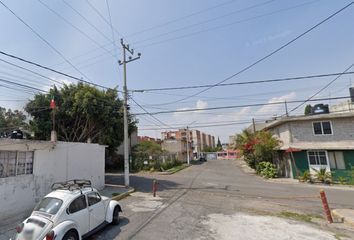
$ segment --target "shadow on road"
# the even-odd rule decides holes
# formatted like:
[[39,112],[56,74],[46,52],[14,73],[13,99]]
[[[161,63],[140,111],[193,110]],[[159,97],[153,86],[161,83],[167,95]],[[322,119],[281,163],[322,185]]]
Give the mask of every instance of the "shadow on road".
[[[152,192],[153,176],[149,177],[132,175],[130,177],[130,185],[136,189],[136,191],[143,192]],[[178,188],[179,184],[175,182],[166,180],[157,179],[158,183],[158,191],[160,192],[166,190],[177,188]],[[118,175],[107,175],[105,176],[105,180],[106,184],[113,184],[124,185],[124,177],[123,173]]]
[[102,240],[100,239],[107,240],[111,240],[116,239],[117,235],[118,237],[120,232],[121,232],[121,228],[126,225],[130,222],[128,218],[122,217],[120,217],[120,222],[118,226],[112,225],[111,224],[109,225],[105,228],[99,231],[90,237],[87,238],[87,240]]
[[199,161],[194,160],[189,163],[192,165],[201,165],[205,163],[207,161],[201,161],[197,160]]

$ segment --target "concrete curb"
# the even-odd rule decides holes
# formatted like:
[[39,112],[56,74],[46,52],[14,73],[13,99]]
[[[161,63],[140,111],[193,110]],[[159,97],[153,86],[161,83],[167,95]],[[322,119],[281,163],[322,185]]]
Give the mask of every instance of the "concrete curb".
[[169,172],[165,171],[167,172],[159,172],[156,174],[161,175],[171,175],[175,173],[183,170],[193,165],[186,165],[182,168],[180,169],[176,169],[173,171]]
[[255,175],[259,176],[256,173],[256,171],[247,165],[247,164],[244,160],[240,159],[236,160],[235,161],[236,165],[237,165],[241,168],[242,172],[246,173],[247,174]]
[[135,188],[131,188],[129,191],[122,193],[116,196],[111,197],[112,200],[118,201],[125,198],[131,194],[131,193],[135,192]]
[[331,211],[333,217],[340,221],[341,222],[345,223],[353,228],[354,228],[354,210],[350,209],[335,209]]

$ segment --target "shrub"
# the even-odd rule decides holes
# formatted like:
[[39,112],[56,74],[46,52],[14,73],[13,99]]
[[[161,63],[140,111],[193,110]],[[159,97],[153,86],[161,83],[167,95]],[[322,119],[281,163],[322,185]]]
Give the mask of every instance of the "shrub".
[[316,173],[315,176],[317,180],[323,183],[327,183],[328,184],[332,182],[332,177],[330,173],[328,172],[327,172],[326,168],[322,168],[319,170],[312,168]]
[[258,163],[257,167],[256,168],[257,173],[262,176],[266,178],[276,178],[277,176],[277,169],[275,165],[269,162],[263,162],[265,161]]
[[309,170],[306,170],[299,178],[300,181],[307,182],[312,182],[312,177]]
[[345,185],[347,183],[347,179],[344,177],[339,177],[338,180],[339,183],[343,185]]
[[161,171],[165,171],[172,168],[176,166],[178,166],[182,165],[182,162],[175,160],[170,160],[172,161],[167,161],[163,163],[161,163],[160,168]]

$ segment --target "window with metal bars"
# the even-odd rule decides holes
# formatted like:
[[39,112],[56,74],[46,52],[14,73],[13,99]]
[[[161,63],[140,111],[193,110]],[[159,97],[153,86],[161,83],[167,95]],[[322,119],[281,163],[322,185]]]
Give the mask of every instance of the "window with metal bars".
[[13,177],[13,176],[26,175],[33,174],[33,160],[34,152],[32,151],[0,151],[0,178]]

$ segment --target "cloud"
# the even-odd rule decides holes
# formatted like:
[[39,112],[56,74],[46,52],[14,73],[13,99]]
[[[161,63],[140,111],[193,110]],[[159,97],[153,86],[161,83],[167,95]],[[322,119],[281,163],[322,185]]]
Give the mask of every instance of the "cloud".
[[[252,107],[244,107],[239,109],[224,110],[221,112],[209,111],[183,112],[178,112],[173,114],[171,122],[176,123],[187,123],[185,124],[193,123],[189,127],[192,129],[197,129],[201,131],[206,133],[211,134],[216,137],[220,137],[222,142],[228,142],[228,137],[233,135],[249,125],[251,123]],[[204,109],[209,106],[207,101],[199,100],[195,103],[195,108],[200,109]],[[197,127],[203,125],[221,125],[231,123],[234,121],[243,121],[245,120],[249,120],[249,122],[245,121],[245,124],[238,124],[221,126],[205,127]],[[192,107],[178,108],[177,110],[185,110],[192,109]],[[181,128],[187,127],[180,125],[180,129]]]
[[198,100],[196,103],[196,108],[199,109],[204,109],[208,107],[208,103],[206,101]]
[[[268,114],[273,115],[281,111],[285,111],[284,107],[285,106],[281,104],[278,104],[274,105],[265,105],[259,109],[256,113],[257,114]],[[269,100],[268,103],[283,102],[295,99],[296,95],[296,93],[295,92],[291,92],[287,94],[279,97],[274,97]]]

